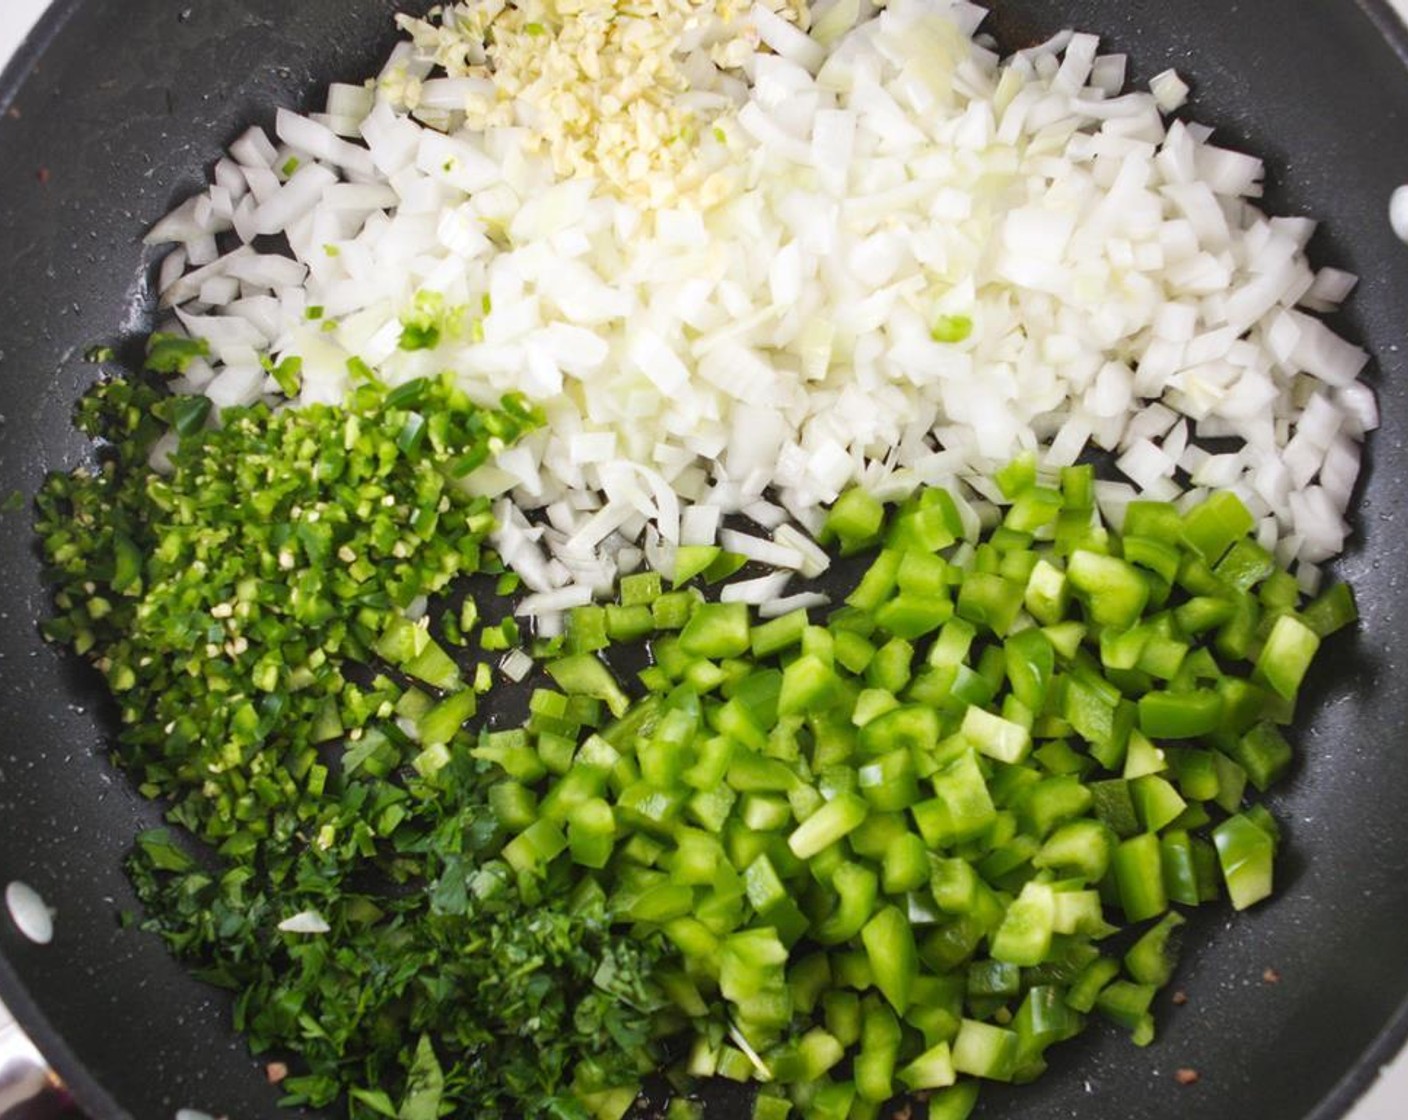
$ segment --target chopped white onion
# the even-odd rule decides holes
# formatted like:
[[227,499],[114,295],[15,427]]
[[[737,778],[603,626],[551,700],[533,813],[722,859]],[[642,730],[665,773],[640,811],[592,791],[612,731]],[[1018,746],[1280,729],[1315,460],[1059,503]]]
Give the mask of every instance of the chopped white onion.
[[799,550],[771,541],[733,530],[724,529],[719,535],[719,541],[725,550],[773,567],[797,570],[803,566],[804,556]]
[[715,505],[692,505],[683,510],[681,529],[681,545],[707,546],[715,544],[721,520],[722,509]]
[[725,585],[719,595],[722,602],[738,602],[758,606],[774,601],[779,597],[792,577],[792,573],[788,571],[781,571],[747,580],[736,580]]
[[796,610],[808,610],[828,606],[831,600],[826,594],[818,592],[804,592],[789,596],[771,599],[759,605],[758,612],[763,619],[776,618]]
[[541,592],[526,596],[516,604],[514,613],[527,616],[562,612],[575,607],[588,605],[592,600],[592,590],[590,586],[572,585],[551,591]]
[[280,922],[277,927],[282,932],[312,935],[318,935],[330,932],[331,928],[324,917],[316,911],[309,910],[300,912]]
[[532,671],[534,667],[534,662],[531,656],[521,649],[512,649],[500,660],[500,670],[506,678],[515,683],[523,681]]
[[829,569],[831,560],[825,549],[795,527],[785,524],[778,527],[774,535],[775,542],[779,545],[797,552],[803,559],[798,571],[805,578],[812,579],[819,576]]
[[[520,390],[547,406],[547,430],[506,452],[468,484],[497,502],[496,546],[534,594],[527,612],[548,623],[645,559],[668,569],[676,546],[721,544],[765,565],[817,575],[827,559],[812,540],[826,505],[852,484],[898,499],[920,485],[976,484],[1019,451],[1037,447],[1049,469],[1076,462],[1093,446],[1112,450],[1132,486],[1102,487],[1101,505],[1117,512],[1136,495],[1176,496],[1179,469],[1199,487],[1231,487],[1266,507],[1278,550],[1313,567],[1341,547],[1364,435],[1379,423],[1374,393],[1359,380],[1368,356],[1315,317],[1349,297],[1354,277],[1305,263],[1314,222],[1261,213],[1261,161],[1211,144],[1209,128],[1160,116],[1184,105],[1189,86],[1172,70],[1127,91],[1124,56],[1100,54],[1097,38],[1069,31],[1003,62],[974,37],[983,11],[974,5],[892,0],[876,18],[869,0],[819,2],[810,33],[765,1],[731,24],[702,22],[668,66],[679,65],[702,160],[694,189],[646,167],[639,190],[619,191],[603,176],[562,172],[529,111],[507,123],[474,112],[497,93],[480,74],[432,74],[429,57],[402,43],[384,69],[382,86],[333,85],[323,115],[278,114],[277,140],[251,128],[215,167],[213,187],[153,226],[148,239],[179,243],[160,269],[161,301],[213,347],[210,363],[172,384],[224,404],[251,403],[272,390],[260,356],[304,358],[303,403],[341,398],[348,358],[362,358],[390,384],[449,367],[476,401]],[[400,351],[401,320],[427,291],[464,316],[432,352]],[[262,234],[284,234],[292,256],[255,253],[249,244]],[[774,538],[721,529],[721,518],[741,512]],[[1394,228],[1408,238],[1408,187],[1393,198]],[[217,258],[214,233],[232,226],[243,247]],[[516,504],[545,511],[553,532],[532,528]],[[1216,437],[1235,442],[1216,455],[1188,441]],[[582,112],[605,111],[584,86]]]

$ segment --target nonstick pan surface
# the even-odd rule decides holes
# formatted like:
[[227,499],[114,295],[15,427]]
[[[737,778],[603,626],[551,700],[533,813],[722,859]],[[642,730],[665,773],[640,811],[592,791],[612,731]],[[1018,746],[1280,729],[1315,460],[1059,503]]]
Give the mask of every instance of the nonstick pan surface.
[[[1034,1088],[988,1091],[978,1114],[986,1118],[1153,1120],[1329,1119],[1340,1117],[1408,1034],[1408,482],[1408,250],[1388,232],[1388,196],[1408,175],[1408,34],[1381,0],[998,0],[990,27],[1007,47],[1021,47],[1067,25],[1097,32],[1131,56],[1138,81],[1175,65],[1194,85],[1193,116],[1218,127],[1218,140],[1268,159],[1271,210],[1321,218],[1311,258],[1363,276],[1341,328],[1372,349],[1383,417],[1355,511],[1357,536],[1337,569],[1358,591],[1364,620],[1357,634],[1338,637],[1312,680],[1295,737],[1301,756],[1293,779],[1272,801],[1290,834],[1276,901],[1233,920],[1226,910],[1197,916],[1175,986],[1188,992],[1186,1006],[1159,1005],[1160,1040],[1145,1051],[1103,1026],[1054,1052],[1053,1071]],[[150,321],[152,257],[139,240],[151,222],[198,185],[223,147],[251,122],[270,124],[277,104],[312,105],[320,86],[372,74],[394,34],[389,0],[61,0],[0,83],[0,491],[32,495],[45,471],[77,464],[89,451],[69,426],[73,403],[96,373],[82,358],[88,345],[110,343],[130,362]],[[59,1069],[86,1110],[101,1120],[167,1120],[182,1106],[243,1120],[281,1115],[261,1069],[229,1027],[227,998],[187,977],[154,937],[121,927],[117,913],[135,906],[120,865],[135,832],[158,818],[103,756],[112,722],[95,674],[39,640],[34,626],[47,607],[26,511],[0,514],[0,883],[24,879],[58,910],[55,942],[35,947],[0,920],[0,995]],[[747,1116],[733,1096],[708,1110],[711,1117]],[[1199,1070],[1199,1083],[1183,1088],[1172,1077],[1180,1066]]]

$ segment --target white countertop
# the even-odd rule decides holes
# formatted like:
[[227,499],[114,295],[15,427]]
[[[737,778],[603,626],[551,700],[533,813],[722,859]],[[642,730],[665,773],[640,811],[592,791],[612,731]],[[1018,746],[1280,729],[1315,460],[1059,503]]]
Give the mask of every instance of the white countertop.
[[[1360,1103],[1346,1120],[1401,1120],[1408,1112],[1408,1051],[1386,1069],[1378,1083]],[[0,13],[0,69],[3,66],[48,5],[51,0],[3,0],[3,9]],[[1408,0],[1392,0],[1396,6],[1408,20]],[[0,1006],[0,1029],[9,1015]]]

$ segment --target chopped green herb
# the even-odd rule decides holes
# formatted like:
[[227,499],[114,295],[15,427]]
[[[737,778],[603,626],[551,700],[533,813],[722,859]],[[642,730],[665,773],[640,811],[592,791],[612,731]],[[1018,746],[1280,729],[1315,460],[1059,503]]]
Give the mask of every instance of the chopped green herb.
[[[79,407],[80,425],[115,448],[97,471],[50,475],[39,494],[37,521],[58,608],[44,632],[94,659],[118,699],[123,728],[115,752],[148,795],[164,799],[170,822],[204,842],[199,858],[166,829],[140,835],[130,866],[152,928],[210,981],[239,991],[235,1021],[256,1050],[298,1051],[300,1065],[283,1084],[289,1102],[322,1106],[347,1093],[352,1116],[433,1117],[446,1110],[480,1116],[571,1111],[577,1094],[634,1078],[660,996],[650,977],[662,948],[612,930],[604,903],[561,891],[541,907],[495,876],[491,858],[504,839],[487,807],[482,767],[462,752],[419,748],[396,723],[397,705],[410,694],[392,680],[378,651],[386,622],[480,564],[488,506],[446,483],[448,465],[494,438],[508,443],[537,421],[531,408],[485,413],[444,380],[423,384],[415,404],[429,431],[412,456],[397,445],[407,415],[369,372],[345,408],[225,409],[219,429],[205,428],[209,398],[164,396],[151,387],[119,379],[99,384]],[[407,649],[394,663],[409,675],[432,673],[429,636],[411,624]],[[166,477],[146,465],[151,445],[169,423],[182,435]],[[327,936],[278,932],[285,917],[314,912],[332,929]],[[158,362],[172,367],[200,350],[187,339],[154,344]],[[420,510],[436,514],[433,533],[414,530]],[[449,700],[435,726],[459,722]],[[286,361],[274,376],[297,374]]]

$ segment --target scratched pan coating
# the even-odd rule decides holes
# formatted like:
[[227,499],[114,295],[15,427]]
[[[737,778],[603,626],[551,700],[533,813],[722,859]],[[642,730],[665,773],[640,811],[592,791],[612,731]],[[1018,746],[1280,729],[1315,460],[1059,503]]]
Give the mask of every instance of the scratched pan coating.
[[[1032,1088],[987,1091],[979,1116],[997,1118],[1330,1120],[1343,1115],[1408,1033],[1408,544],[1403,497],[1408,479],[1408,250],[1387,233],[1388,195],[1408,177],[1408,36],[1381,0],[1044,0],[999,0],[990,27],[1007,47],[1023,46],[1067,25],[1098,32],[1131,57],[1136,81],[1175,65],[1194,85],[1193,114],[1218,128],[1219,139],[1267,158],[1272,209],[1322,219],[1311,258],[1363,276],[1340,327],[1372,350],[1383,415],[1356,507],[1357,534],[1338,570],[1359,592],[1364,621],[1311,680],[1295,738],[1301,756],[1293,779],[1271,800],[1290,832],[1277,900],[1231,922],[1223,909],[1195,918],[1176,985],[1190,994],[1186,1006],[1159,1005],[1160,1041],[1143,1051],[1103,1025],[1055,1051],[1052,1072]],[[139,243],[148,225],[199,184],[220,150],[251,122],[271,124],[277,104],[310,106],[321,86],[371,74],[394,36],[389,0],[62,0],[0,83],[0,182],[0,493],[33,493],[45,470],[74,465],[86,450],[70,426],[71,406],[95,372],[81,360],[87,345],[107,341],[130,361],[149,322],[151,255]],[[115,913],[134,904],[119,864],[135,832],[157,818],[102,755],[113,721],[92,673],[35,636],[46,599],[25,513],[0,516],[0,877],[32,883],[58,911],[55,943],[37,948],[0,920],[0,993],[95,1119],[165,1120],[184,1105],[243,1120],[278,1117],[274,1091],[228,1025],[228,999],[188,977],[153,937],[119,928]],[[747,1115],[734,1095],[715,1098],[710,1118]],[[1172,1077],[1180,1066],[1199,1070],[1199,1083],[1181,1088]]]

